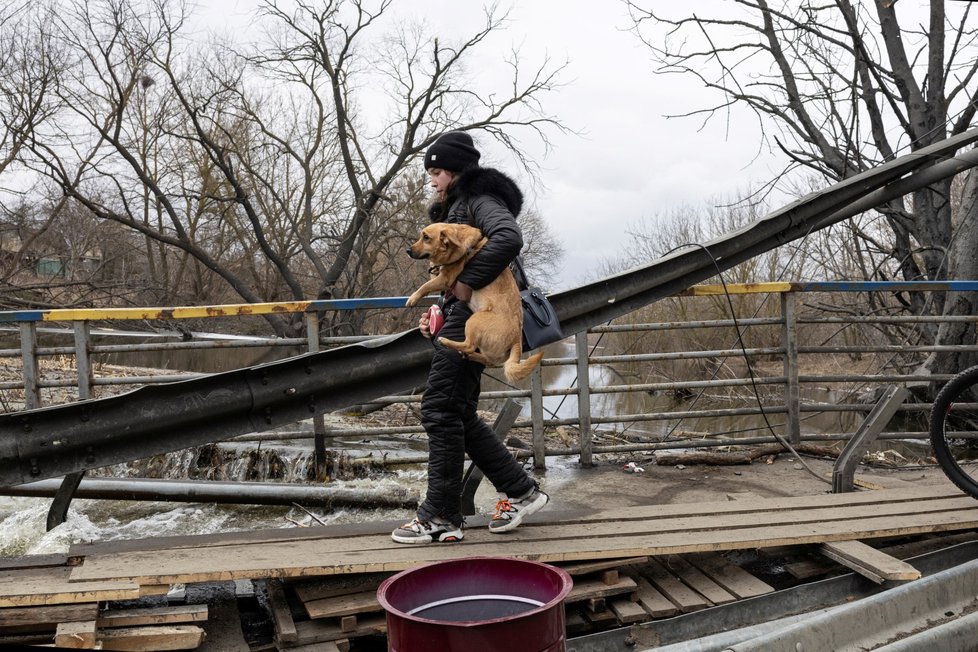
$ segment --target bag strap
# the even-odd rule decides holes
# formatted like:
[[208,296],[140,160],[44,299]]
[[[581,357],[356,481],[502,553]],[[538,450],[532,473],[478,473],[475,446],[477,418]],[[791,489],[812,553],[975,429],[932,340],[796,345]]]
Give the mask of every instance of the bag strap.
[[544,327],[549,326],[554,320],[550,305],[546,298],[536,289],[528,289],[521,292],[521,298],[526,309],[525,311],[539,326]]

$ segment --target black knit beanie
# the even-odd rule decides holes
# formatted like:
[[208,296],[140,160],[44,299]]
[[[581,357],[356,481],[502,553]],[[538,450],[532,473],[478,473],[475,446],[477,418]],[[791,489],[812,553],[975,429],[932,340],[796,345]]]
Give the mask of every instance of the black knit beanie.
[[425,169],[437,168],[453,172],[461,172],[467,169],[477,166],[481,155],[474,145],[472,138],[467,133],[456,131],[444,133],[433,143],[429,147],[425,154],[424,161]]

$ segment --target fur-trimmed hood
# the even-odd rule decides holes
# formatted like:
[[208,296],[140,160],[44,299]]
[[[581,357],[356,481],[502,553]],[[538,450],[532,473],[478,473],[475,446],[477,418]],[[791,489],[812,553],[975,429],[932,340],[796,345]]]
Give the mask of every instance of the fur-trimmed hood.
[[[446,202],[449,208],[459,199],[465,200],[482,195],[491,195],[502,201],[513,216],[517,216],[521,211],[523,204],[523,194],[514,181],[507,175],[493,168],[486,168],[476,167],[463,172],[458,178]],[[436,201],[430,206],[429,213],[432,221],[441,221],[445,217],[447,207]]]

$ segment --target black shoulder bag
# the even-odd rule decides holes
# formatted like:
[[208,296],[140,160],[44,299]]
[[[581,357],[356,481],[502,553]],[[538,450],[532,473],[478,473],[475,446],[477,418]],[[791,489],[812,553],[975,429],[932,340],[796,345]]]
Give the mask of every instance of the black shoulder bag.
[[522,347],[524,351],[529,351],[560,340],[564,338],[559,320],[553,307],[541,289],[530,287],[522,265],[521,256],[517,256],[513,261],[510,266],[520,291],[523,310],[523,338]]

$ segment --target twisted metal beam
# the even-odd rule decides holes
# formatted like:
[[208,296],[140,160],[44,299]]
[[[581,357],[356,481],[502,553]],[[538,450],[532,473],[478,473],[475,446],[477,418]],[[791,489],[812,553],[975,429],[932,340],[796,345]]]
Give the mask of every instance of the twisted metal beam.
[[[152,456],[287,424],[423,384],[431,356],[431,345],[416,329],[378,340],[190,380],[142,388],[113,397],[0,415],[0,486],[16,485]],[[955,157],[957,150],[978,141],[978,129],[972,130],[896,159],[807,196],[743,228],[698,247],[670,254],[648,265],[550,296],[567,335],[601,324],[689,287],[751,258],[894,198],[978,165],[978,153],[974,150]]]

